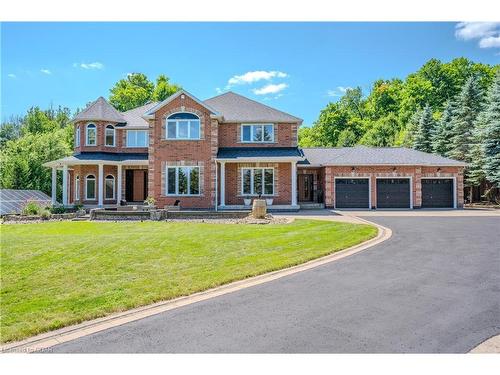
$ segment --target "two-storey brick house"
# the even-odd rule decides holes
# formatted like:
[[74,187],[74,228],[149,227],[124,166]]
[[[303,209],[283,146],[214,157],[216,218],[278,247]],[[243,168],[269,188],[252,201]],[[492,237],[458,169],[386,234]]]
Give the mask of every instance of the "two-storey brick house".
[[297,144],[298,128],[303,123],[301,119],[231,92],[201,101],[183,89],[160,103],[152,103],[121,113],[101,97],[74,118],[75,136],[75,155],[44,164],[53,170],[53,201],[55,202],[57,169],[63,169],[63,205],[70,205],[78,203],[90,207],[113,207],[120,204],[141,203],[149,196],[154,197],[158,207],[180,203],[181,208],[202,209],[222,209],[243,208],[245,199],[261,196],[271,200],[274,209],[295,209],[313,202],[322,206],[341,208],[426,207],[459,207],[463,205],[463,163],[433,155],[403,148],[372,148],[366,147],[344,148],[300,149]]

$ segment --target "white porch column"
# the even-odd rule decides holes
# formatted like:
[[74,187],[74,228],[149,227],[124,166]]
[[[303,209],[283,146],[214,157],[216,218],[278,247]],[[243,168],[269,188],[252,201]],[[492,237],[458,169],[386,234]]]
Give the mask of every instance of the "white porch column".
[[51,199],[52,197],[51,201],[52,205],[55,205],[56,203],[57,189],[57,169],[56,167],[52,167],[52,174]]
[[98,205],[99,207],[103,207],[103,203],[104,191],[103,192],[104,186],[103,180],[104,182],[104,180],[103,164],[99,164],[98,167]]
[[62,190],[63,188],[62,195],[62,202],[63,206],[67,206],[68,204],[68,167],[67,165],[63,165],[63,175]]
[[291,163],[291,175],[292,173],[291,180],[291,191],[292,197],[291,202],[292,206],[296,206],[297,204],[297,168],[296,161],[295,161]]
[[117,168],[117,187],[116,191],[117,201],[117,205],[120,205],[120,202],[122,198],[122,165],[118,165]]
[[225,206],[225,162],[221,162],[221,166],[220,183],[220,188],[221,186],[220,193],[220,206]]

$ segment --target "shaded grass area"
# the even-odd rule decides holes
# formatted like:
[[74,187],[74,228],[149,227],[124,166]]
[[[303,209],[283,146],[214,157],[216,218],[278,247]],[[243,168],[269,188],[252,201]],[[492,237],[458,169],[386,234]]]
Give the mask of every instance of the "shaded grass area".
[[208,289],[226,283],[305,262],[354,245],[376,236],[377,228],[367,225],[309,220],[297,220],[290,224],[274,225],[249,225],[167,222],[119,222],[115,223],[91,222],[58,222],[1,226],[1,342],[19,340],[33,335],[115,312]]

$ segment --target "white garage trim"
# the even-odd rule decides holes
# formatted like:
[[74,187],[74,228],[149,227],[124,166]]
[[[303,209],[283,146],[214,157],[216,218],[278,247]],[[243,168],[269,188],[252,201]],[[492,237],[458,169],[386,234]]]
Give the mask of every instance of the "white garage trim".
[[[446,176],[433,177],[428,176],[424,177],[421,177],[421,180],[427,179],[425,180],[440,179],[452,179],[453,181],[453,208],[456,209],[457,207],[457,191],[456,176],[452,176],[444,177]],[[422,192],[422,188],[421,186],[421,190]],[[423,196],[422,194],[422,198],[423,200]]]
[[[410,209],[413,209],[413,204],[414,206],[413,199],[413,177],[411,176],[392,176],[390,177],[376,176],[376,180],[381,179],[409,179],[410,189]],[[377,203],[377,207],[376,207],[378,210],[378,200]],[[378,193],[377,190],[376,193]]]
[[356,176],[357,177],[349,176],[334,176],[334,182],[333,180],[334,190],[334,209],[336,209],[337,201],[336,197],[337,192],[336,187],[336,180],[339,179],[368,179],[368,209],[371,209],[372,205],[371,195],[372,191],[371,184],[371,177],[369,176],[360,176],[362,177]]

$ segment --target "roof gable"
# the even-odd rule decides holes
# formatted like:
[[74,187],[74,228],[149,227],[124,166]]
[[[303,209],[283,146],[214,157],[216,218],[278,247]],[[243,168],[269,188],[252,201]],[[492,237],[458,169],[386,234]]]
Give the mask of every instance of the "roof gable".
[[79,113],[74,117],[73,121],[107,121],[119,123],[123,123],[126,122],[121,113],[118,111],[101,96],[95,101],[89,105],[86,109]]
[[263,104],[233,92],[228,92],[206,100],[203,102],[217,110],[223,117],[225,122],[248,122],[252,123],[265,122],[270,122],[277,123],[281,122],[298,123],[302,123],[302,119]]
[[213,115],[219,115],[219,113],[213,108],[204,102],[195,97],[195,96],[184,90],[180,90],[170,96],[147,111],[143,116],[145,118],[149,118],[153,116],[157,111],[175,99],[183,94],[190,97],[193,100],[202,106],[210,111]]

